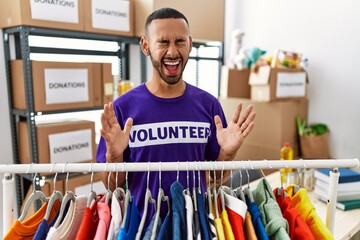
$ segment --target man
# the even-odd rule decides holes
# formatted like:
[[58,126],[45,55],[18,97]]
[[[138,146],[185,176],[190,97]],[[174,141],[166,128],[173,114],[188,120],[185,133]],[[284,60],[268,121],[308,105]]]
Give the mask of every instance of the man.
[[[101,119],[102,126],[100,143],[98,148],[97,157],[98,162],[168,162],[232,160],[246,137],[250,133],[254,126],[255,113],[250,105],[242,115],[242,104],[238,105],[231,120],[227,126],[223,111],[217,99],[208,93],[187,83],[181,78],[192,49],[192,40],[188,23],[186,17],[175,9],[163,8],[152,13],[147,19],[145,25],[145,33],[140,42],[142,51],[145,55],[150,57],[152,64],[152,77],[145,83],[122,95],[112,103],[105,104]],[[141,213],[143,209],[145,192],[147,184],[147,172],[128,172],[128,187],[135,198],[135,202]],[[163,172],[161,185],[167,195],[170,195],[169,190],[171,184],[176,181],[177,173],[173,172]],[[155,199],[159,188],[158,172],[151,172],[149,187]],[[192,188],[193,182],[187,187],[187,173],[193,180],[191,170],[190,173],[180,172],[179,180],[184,187]],[[201,173],[201,186],[204,191],[206,187],[205,173]],[[125,173],[119,173],[119,187],[125,182]],[[110,184],[111,188],[115,188],[115,174],[112,174]],[[153,214],[148,212],[148,222]],[[162,210],[162,216],[166,215],[166,209]]]

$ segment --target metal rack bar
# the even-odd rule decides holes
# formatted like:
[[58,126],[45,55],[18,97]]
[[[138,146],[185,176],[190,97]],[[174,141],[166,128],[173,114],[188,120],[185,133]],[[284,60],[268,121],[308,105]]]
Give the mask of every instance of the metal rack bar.
[[269,169],[292,168],[332,168],[336,167],[341,168],[359,168],[360,164],[359,159],[323,159],[315,160],[294,160],[290,161],[278,160],[226,161],[204,162],[205,161],[197,162],[153,162],[149,163],[145,162],[139,163],[77,163],[37,164],[0,164],[0,173],[46,173],[81,172],[116,172],[114,171],[125,172],[152,171],[159,171],[159,164],[161,164],[161,171],[179,171],[202,170],[221,170],[244,169],[252,170],[253,169]]

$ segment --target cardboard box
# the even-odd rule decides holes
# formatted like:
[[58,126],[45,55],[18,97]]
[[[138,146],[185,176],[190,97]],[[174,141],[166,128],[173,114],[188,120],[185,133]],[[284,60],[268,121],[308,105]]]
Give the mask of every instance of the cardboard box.
[[220,89],[220,97],[225,98],[229,97],[230,98],[250,98],[250,89],[249,80],[250,70],[248,69],[240,70],[234,69],[230,69],[230,68],[226,66],[222,66],[221,78]]
[[134,4],[133,0],[92,0],[86,0],[84,3],[85,29],[86,32],[92,32],[96,33],[117,35],[126,36],[134,36]]
[[83,0],[52,1],[17,0],[0,0],[0,28],[5,28],[24,25],[29,26],[50,28],[71,30],[84,31],[83,8]]
[[146,19],[153,11],[163,7],[169,7],[177,9],[185,15],[188,20],[190,27],[190,32],[193,40],[201,42],[212,41],[217,41],[224,42],[224,24],[225,0],[198,0],[194,1],[190,0],[184,0],[180,1],[174,0],[135,0],[135,36],[139,37],[144,36],[144,27]]
[[269,66],[263,66],[259,68],[258,73],[252,72],[250,73],[249,82],[251,89],[251,99],[258,101],[268,101],[266,102],[274,101],[290,99],[302,99],[306,98],[306,94],[307,76],[306,72],[302,69],[280,68],[272,68]]
[[112,72],[112,65],[109,63],[103,63],[102,66],[102,84],[101,88],[102,96],[102,105],[106,104],[113,101],[114,99],[114,90],[115,90],[113,77]]
[[[79,63],[59,62],[31,61],[33,87],[34,107],[36,112],[44,111],[59,110],[74,109],[98,106],[101,106],[101,88],[93,88],[94,81],[101,82],[101,72],[97,72],[93,69],[94,63]],[[11,61],[11,75],[13,95],[13,102],[14,108],[24,110],[26,109],[25,92],[24,69],[22,60]]]
[[[75,176],[68,179],[68,190],[73,192],[74,194],[78,195],[82,195],[89,196],[91,189],[91,174],[87,173],[79,176]],[[97,194],[101,194],[106,193],[106,188],[103,183],[102,180],[102,173],[98,172],[99,173],[94,173],[93,178],[93,189]]]
[[302,119],[307,117],[308,111],[308,99],[303,99],[273,102],[273,103],[253,101],[249,99],[235,98],[220,98],[219,100],[224,110],[227,121],[231,121],[234,112],[236,107],[239,103],[243,103],[243,110],[250,104],[252,104],[256,113],[255,126],[251,133],[246,137],[245,141],[239,150],[235,158],[237,160],[262,160],[266,159],[271,160],[276,160],[280,158],[280,150],[285,142],[289,142],[294,151],[294,158],[298,158],[299,154],[299,143],[295,120],[296,116],[299,115]]
[[97,106],[102,107],[106,103],[112,102],[114,99],[114,82],[112,72],[112,64],[110,63],[92,63],[93,70],[94,76],[93,74],[94,80],[94,106]]
[[[95,157],[96,146],[95,141],[95,123],[91,121],[68,121],[64,122],[60,122],[43,124],[39,124],[36,126],[38,153],[38,163],[61,163],[86,162],[93,161]],[[31,163],[30,155],[28,127],[26,122],[20,121],[18,126],[19,140],[19,159],[20,163],[27,164]]]

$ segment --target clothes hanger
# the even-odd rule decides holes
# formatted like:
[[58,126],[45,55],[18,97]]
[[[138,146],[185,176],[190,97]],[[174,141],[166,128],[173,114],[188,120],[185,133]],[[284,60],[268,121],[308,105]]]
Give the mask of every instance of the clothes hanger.
[[[297,172],[299,180],[299,185],[296,185],[294,188],[294,194],[295,194],[302,188],[302,184],[304,180],[303,177],[302,179],[299,173],[299,169],[297,169]],[[305,171],[307,167],[306,166],[304,161],[302,160],[304,159],[301,159],[302,163],[304,168],[303,167],[304,171]]]
[[242,187],[243,178],[242,173],[240,168],[239,170],[240,180],[239,187],[234,190],[236,193],[237,197],[241,200],[246,203],[246,200]]
[[90,192],[87,202],[87,207],[89,207],[90,208],[94,200],[95,202],[96,200],[97,195],[96,193],[93,189],[93,178],[94,172],[92,170],[92,163],[91,161],[89,172],[91,172],[90,187]]
[[169,197],[165,195],[165,194],[161,186],[161,160],[159,163],[159,188],[157,200],[157,206],[155,215],[155,219],[154,224],[152,230],[151,240],[153,240],[156,238],[157,232],[157,228],[158,222],[160,217],[161,203],[166,201],[167,203],[168,210],[167,215],[171,214],[170,213],[170,206]]
[[[110,203],[112,196],[112,191],[110,189],[110,179],[112,172],[110,172],[108,173],[107,186],[107,191],[105,195],[105,203],[108,204]],[[103,171],[107,171],[107,166],[108,162],[106,162],[105,170]]]
[[[44,219],[47,221],[49,220],[53,207],[53,206],[57,199],[58,200],[62,201],[63,197],[62,193],[61,192],[56,190],[56,181],[58,173],[56,171],[54,178],[54,185],[53,189],[54,189],[52,194],[49,200],[46,211]],[[50,174],[53,170],[53,168],[56,163],[53,163],[52,168],[51,166]]]
[[[248,170],[245,168],[244,168],[246,172],[247,176],[247,178],[248,186],[244,188],[246,189],[243,190],[245,196],[248,197],[248,198],[251,204],[252,203],[254,202],[254,199],[252,193],[250,189],[249,181],[250,179]],[[252,165],[251,160],[250,162],[251,168],[254,169]]]
[[233,189],[233,171],[235,170],[235,166],[233,161],[232,163],[233,167],[231,170],[230,175],[230,187],[227,187],[224,189],[226,193],[236,198],[237,197],[235,191]]
[[141,238],[142,233],[146,218],[148,210],[148,207],[149,203],[153,204],[156,213],[156,200],[152,198],[152,194],[150,189],[149,188],[149,184],[150,166],[150,161],[148,167],[147,182],[147,186],[145,194],[144,208],[143,215],[141,219],[139,227],[135,239],[138,240]]
[[[277,190],[277,196],[281,196],[282,193],[286,194],[286,192],[282,190],[284,190],[284,189],[283,183],[281,179],[280,181],[280,186]],[[285,168],[289,168],[285,160],[283,159],[281,159],[282,163],[284,164]],[[282,176],[282,174],[281,169],[279,169],[280,176],[280,180]],[[284,197],[286,197],[285,194]]]
[[[62,200],[60,209],[58,218],[57,219],[54,225],[54,228],[58,228],[58,227],[60,224],[64,214],[66,206],[69,201],[75,202],[75,196],[73,192],[68,190],[68,182],[69,172],[66,173],[65,190],[65,194]],[[67,163],[65,163],[63,171],[63,173],[65,172],[65,168]]]
[[[30,195],[25,203],[22,213],[18,219],[21,223],[24,220],[31,205],[32,204],[37,200],[41,200],[43,202],[48,202],[49,200],[49,198],[45,196],[43,192],[38,190],[36,190],[36,179],[37,173],[35,173],[34,176],[32,186],[33,184],[33,191],[31,195]],[[28,174],[33,163],[31,163],[26,173],[27,174]]]
[[128,171],[125,170],[125,162],[123,162],[123,165],[122,172],[126,172],[125,177],[125,185],[127,186],[125,195],[124,206],[124,214],[123,219],[121,224],[121,228],[123,228],[125,227],[128,211],[128,204],[132,202],[132,198],[131,193],[129,189],[128,182]]
[[219,213],[223,211],[225,208],[225,199],[223,187],[223,178],[224,166],[224,162],[223,160],[223,164],[221,172],[220,186],[218,190],[218,193],[220,197],[221,201],[221,209],[219,209]]
[[194,211],[197,212],[198,212],[197,196],[196,191],[196,183],[195,168],[193,171],[193,193],[192,195],[193,199]]
[[[122,193],[124,193],[124,190],[122,188],[118,187],[118,171],[116,171],[116,178],[115,187],[116,187],[114,191],[114,194],[117,200],[122,201],[123,199],[122,200],[123,196]],[[116,166],[114,163],[114,171],[115,173]]]
[[209,215],[211,212],[211,214],[213,213],[212,204],[212,195],[210,185],[211,180],[210,178],[211,172],[213,168],[212,163],[211,166],[211,171],[209,168],[208,179],[208,185],[207,190],[206,197],[208,201],[208,209]]
[[214,208],[215,212],[215,218],[219,218],[219,213],[217,201],[218,195],[217,196],[216,181],[216,174],[217,166],[215,170],[214,168],[214,180],[213,195],[214,206],[215,210]]
[[191,196],[191,193],[189,187],[189,175],[188,164],[186,165],[187,171],[186,169],[187,173],[187,185],[185,189],[183,190],[183,194],[188,195],[186,196]]

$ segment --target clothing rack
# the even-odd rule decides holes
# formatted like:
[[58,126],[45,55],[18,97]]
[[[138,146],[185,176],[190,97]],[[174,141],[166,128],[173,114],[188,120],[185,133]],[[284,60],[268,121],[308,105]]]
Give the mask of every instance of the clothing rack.
[[[360,160],[355,158],[353,159],[324,159],[302,160],[293,160],[289,161],[279,160],[263,160],[223,161],[203,162],[205,161],[183,162],[167,162],[135,163],[71,163],[37,164],[0,164],[0,173],[5,173],[3,181],[3,189],[10,191],[15,188],[14,180],[11,174],[49,173],[86,172],[127,172],[150,171],[188,171],[197,170],[201,171],[208,170],[237,170],[269,169],[294,168],[360,168]],[[329,200],[326,217],[326,224],[330,231],[333,232],[335,217],[335,203],[337,192],[337,187],[339,174],[335,175],[335,181],[331,181],[329,194],[328,198]],[[3,232],[6,233],[13,221],[12,217],[13,215],[14,203],[13,194],[3,194]]]

